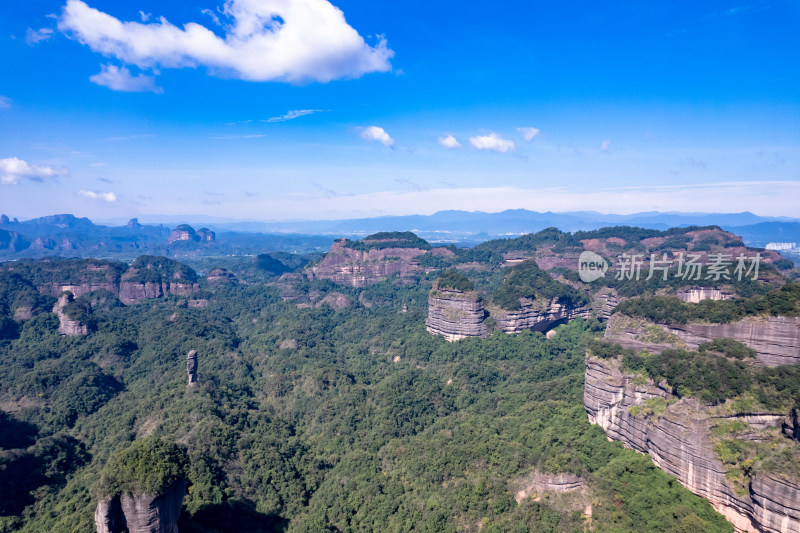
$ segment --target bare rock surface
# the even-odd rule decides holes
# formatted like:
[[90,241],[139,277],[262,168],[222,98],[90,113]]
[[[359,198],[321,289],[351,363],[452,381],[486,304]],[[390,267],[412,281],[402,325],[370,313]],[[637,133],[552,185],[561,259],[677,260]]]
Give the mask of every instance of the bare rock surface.
[[524,300],[520,309],[516,311],[509,311],[501,309],[493,309],[489,311],[495,319],[499,329],[507,333],[516,333],[526,330],[544,332],[553,327],[567,322],[578,317],[589,318],[592,310],[585,306],[574,307],[564,303],[555,298],[549,301],[535,300]]
[[187,363],[188,385],[193,387],[197,382],[197,350],[191,350],[187,355]]
[[714,287],[691,287],[678,291],[677,296],[683,301],[691,303],[698,303],[704,300],[726,300],[734,298],[735,293]]
[[316,265],[306,270],[310,278],[331,280],[335,283],[355,287],[364,287],[375,284],[393,275],[398,274],[403,278],[423,271],[416,259],[427,251],[417,248],[388,248],[364,250],[359,250],[347,247],[344,240],[334,241],[329,253]]
[[60,296],[53,308],[53,312],[58,316],[59,320],[58,332],[63,335],[72,336],[84,336],[90,333],[89,326],[76,319],[70,318],[65,310],[66,307],[74,301],[74,297],[71,292],[65,291]]
[[447,340],[451,342],[468,337],[485,337],[488,331],[484,322],[486,314],[484,308],[483,302],[477,293],[473,291],[464,292],[453,289],[433,289],[429,295],[429,308],[426,323],[427,329],[431,334],[443,336]]
[[126,531],[130,533],[178,533],[177,525],[186,487],[186,479],[180,479],[162,493],[157,495],[137,494],[118,494],[99,500],[95,513],[95,525],[98,533],[122,533]]
[[[691,491],[705,498],[740,531],[800,533],[800,486],[790,481],[771,476],[754,474],[749,492],[743,495],[735,491],[726,479],[727,469],[714,452],[709,430],[712,417],[703,405],[692,399],[677,399],[664,388],[648,380],[643,381],[624,373],[616,360],[603,360],[587,356],[584,398],[584,403],[590,422],[600,425],[611,440],[616,440],[633,449],[649,455],[657,466],[666,472],[677,477],[681,484]],[[738,416],[756,427],[780,425],[783,417],[774,413],[746,413]],[[652,417],[636,414],[634,407],[646,406],[648,401],[656,396],[670,401],[663,414]]]

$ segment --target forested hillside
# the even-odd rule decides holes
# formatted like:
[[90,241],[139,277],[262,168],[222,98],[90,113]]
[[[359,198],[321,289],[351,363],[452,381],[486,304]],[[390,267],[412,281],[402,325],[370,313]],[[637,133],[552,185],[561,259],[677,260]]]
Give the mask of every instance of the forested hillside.
[[[131,444],[149,437],[176,444],[186,452],[187,487],[179,526],[181,531],[529,531],[731,531],[731,526],[706,503],[653,466],[649,459],[607,440],[601,429],[588,423],[582,404],[585,349],[590,339],[602,335],[600,323],[577,320],[559,328],[553,339],[529,332],[449,343],[425,332],[426,299],[435,274],[409,284],[390,279],[361,290],[318,281],[298,281],[294,293],[341,294],[353,304],[339,312],[326,305],[308,307],[280,297],[286,291],[274,283],[222,284],[213,288],[207,308],[188,308],[186,296],[166,296],[127,306],[102,304],[91,310],[96,330],[87,336],[69,337],[57,334],[58,318],[46,310],[29,319],[14,321],[10,305],[2,309],[9,328],[0,341],[0,426],[0,531],[94,531],[93,513],[102,490],[101,475],[108,461],[134,473],[123,461]],[[578,473],[586,486],[575,493],[555,494],[533,490],[530,480],[534,473]],[[198,350],[198,384],[187,387],[186,353]],[[32,298],[30,287],[16,279],[4,299]]]

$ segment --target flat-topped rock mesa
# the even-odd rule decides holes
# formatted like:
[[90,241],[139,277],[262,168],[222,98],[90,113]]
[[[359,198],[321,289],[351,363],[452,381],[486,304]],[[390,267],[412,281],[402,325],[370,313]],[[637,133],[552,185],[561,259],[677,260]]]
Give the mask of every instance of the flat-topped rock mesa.
[[579,317],[588,318],[592,315],[591,304],[588,294],[565,283],[561,283],[537,266],[534,260],[526,260],[510,268],[502,284],[493,293],[488,311],[495,320],[497,328],[507,333],[516,333],[526,330],[544,332],[554,327]]
[[210,285],[215,285],[228,283],[233,284],[237,284],[238,280],[235,274],[224,268],[217,268],[208,272],[206,279]]
[[427,331],[432,334],[443,336],[446,340],[451,342],[468,337],[484,337],[488,334],[485,319],[487,315],[485,311],[483,301],[465,275],[457,271],[445,271],[435,283],[429,294],[428,305],[428,316],[426,320]]
[[320,262],[306,269],[306,274],[312,279],[327,279],[339,284],[355,287],[364,287],[375,284],[394,275],[404,279],[424,271],[419,262],[419,258],[427,253],[433,255],[450,252],[445,249],[432,250],[431,245],[411,232],[384,232],[369,236],[360,241],[352,241],[345,239],[335,241],[330,250]]
[[77,298],[94,291],[104,290],[116,295],[119,289],[119,283],[123,272],[128,268],[126,264],[118,262],[94,259],[72,259],[48,258],[39,260],[24,259],[0,265],[0,272],[6,272],[16,274],[34,284],[41,294],[56,297],[65,291],[69,291]]
[[181,224],[171,231],[166,243],[169,245],[173,243],[182,241],[195,242],[211,242],[215,241],[215,233],[207,228],[201,228],[196,231],[189,224]]
[[712,506],[729,520],[738,531],[783,533],[800,531],[800,482],[786,478],[780,472],[752,471],[744,491],[732,486],[729,477],[735,475],[717,456],[711,430],[722,422],[737,421],[755,433],[752,438],[760,438],[758,434],[775,430],[785,423],[785,415],[773,413],[727,413],[721,417],[696,400],[687,398],[678,400],[663,386],[624,372],[618,360],[587,356],[586,365],[584,403],[590,422],[602,427],[610,439],[621,442],[627,447],[649,455],[659,468],[676,477],[682,485],[694,493],[708,499]]
[[756,364],[773,367],[791,364],[800,364],[800,317],[783,317],[779,316],[759,317],[749,317],[736,322],[717,324],[710,323],[660,324],[641,318],[632,318],[617,312],[609,320],[605,335],[608,341],[620,344],[624,347],[638,350],[647,349],[652,352],[660,352],[667,348],[678,347],[692,349],[697,349],[700,344],[712,341],[717,338],[728,338],[743,343],[756,351]]
[[155,298],[172,295],[188,295],[199,291],[196,272],[191,268],[176,261],[164,257],[146,256],[141,256],[133,262],[130,268],[121,278],[119,292],[119,299],[126,305],[140,302],[150,298]]
[[84,336],[89,334],[92,328],[88,322],[88,316],[91,311],[91,307],[83,302],[76,302],[73,295],[70,291],[64,291],[59,297],[52,311],[59,317],[59,323],[58,332],[63,335],[72,336]]
[[146,437],[135,441],[127,448],[109,457],[101,476],[98,502],[95,512],[95,525],[98,533],[178,533],[178,524],[182,503],[186,490],[186,476],[189,466],[189,460],[186,449],[174,443],[151,437]]

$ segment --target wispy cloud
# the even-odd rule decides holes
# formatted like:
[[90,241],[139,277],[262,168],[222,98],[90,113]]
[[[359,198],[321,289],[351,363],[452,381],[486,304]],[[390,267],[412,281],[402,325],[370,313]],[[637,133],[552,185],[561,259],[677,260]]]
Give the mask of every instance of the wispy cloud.
[[216,26],[222,26],[221,22],[219,18],[216,13],[209,9],[206,8],[201,10],[201,13],[210,17]]
[[50,39],[54,33],[54,30],[51,28],[43,28],[36,30],[28,28],[26,32],[26,35],[25,39],[27,44],[32,46]]
[[7,109],[11,108],[12,104],[12,102],[10,98],[0,95],[0,109]]
[[184,68],[207,67],[213,74],[250,81],[306,82],[311,81],[326,82],[342,78],[355,78],[371,72],[385,72],[391,70],[390,60],[394,54],[387,46],[386,39],[380,36],[372,47],[347,23],[343,12],[326,0],[227,0],[221,12],[230,22],[223,25],[226,33],[222,38],[201,24],[189,22],[181,28],[160,17],[156,23],[125,22],[89,6],[81,0],[67,0],[58,23],[59,29],[96,52],[142,68]]
[[281,116],[273,117],[265,120],[265,122],[273,123],[274,122],[283,122],[295,119],[304,116],[310,115],[317,112],[319,112],[322,110],[310,109],[304,109],[302,110],[290,110],[285,114]]
[[611,144],[611,140],[603,140],[601,143],[600,147],[600,151],[605,152],[609,150]]
[[361,133],[362,138],[369,141],[377,141],[386,146],[390,147],[394,145],[394,141],[391,137],[382,127],[371,126],[364,129]]
[[528,142],[532,141],[540,132],[540,130],[534,127],[520,127],[516,130],[521,133],[525,141]]
[[499,135],[493,132],[486,136],[474,136],[469,139],[472,146],[479,150],[489,150],[504,153],[514,150],[515,146],[514,142],[503,138]]
[[151,13],[144,13],[146,12],[140,10],[139,13],[140,17],[142,22],[147,23],[149,20],[151,16]]
[[127,92],[150,92],[159,94],[164,90],[157,86],[155,82],[155,78],[144,74],[132,75],[129,69],[125,67],[119,67],[112,65],[102,65],[100,73],[90,76],[90,81],[98,85],[106,87],[116,91]]
[[96,162],[91,164],[88,166],[95,168],[99,168],[107,166],[108,165],[104,162]]
[[114,183],[113,180],[106,178],[100,177],[102,178],[98,178],[98,181],[109,184],[113,184]]
[[395,181],[401,185],[405,185],[409,187],[415,191],[424,191],[429,190],[429,188],[406,178],[396,178]]
[[458,148],[462,147],[457,139],[452,135],[446,135],[438,139],[438,143],[442,146],[449,149]]
[[315,182],[310,183],[321,192],[325,198],[338,198],[342,197],[355,196],[351,193],[342,192],[331,189]]
[[65,168],[57,168],[52,166],[31,164],[16,157],[0,159],[0,184],[7,185],[15,185],[24,180],[39,182],[50,179],[69,175],[69,170]]
[[78,196],[89,199],[99,200],[111,203],[118,201],[116,195],[112,192],[103,192],[88,190],[79,190],[77,192]]

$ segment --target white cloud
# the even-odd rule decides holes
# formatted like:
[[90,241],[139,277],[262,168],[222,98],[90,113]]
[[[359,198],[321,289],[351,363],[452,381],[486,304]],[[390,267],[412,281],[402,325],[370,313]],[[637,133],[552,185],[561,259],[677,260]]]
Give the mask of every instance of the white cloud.
[[453,148],[460,148],[461,145],[456,138],[452,135],[448,135],[439,138],[438,141],[440,145],[446,148],[452,149]]
[[161,18],[154,23],[123,22],[112,16],[90,7],[81,0],[67,0],[58,25],[59,29],[97,52],[143,68],[177,68],[206,66],[215,74],[251,81],[305,82],[310,81],[328,82],[335,79],[357,77],[370,72],[383,72],[391,70],[390,59],[395,53],[387,48],[385,39],[381,37],[375,46],[368,45],[355,29],[347,24],[343,12],[325,0],[226,0],[222,12],[230,21],[223,39],[204,26],[194,23],[186,23],[182,29]]
[[12,103],[11,99],[7,97],[0,95],[0,109],[8,109],[11,107]]
[[151,16],[151,13],[146,13],[140,10],[139,12],[141,20],[145,23],[148,22]]
[[601,142],[600,149],[603,153],[604,152],[608,151],[610,147],[611,141],[609,140],[604,140]]
[[515,142],[505,139],[493,132],[487,136],[476,136],[469,139],[473,147],[480,150],[491,150],[504,153],[514,150],[515,146]]
[[536,128],[532,127],[521,127],[516,130],[522,134],[525,141],[528,142],[532,141],[540,132],[540,130]]
[[101,200],[110,203],[116,202],[117,198],[113,192],[102,192],[87,190],[81,190],[76,193],[80,196],[85,198],[92,199]]
[[375,141],[380,142],[386,146],[390,146],[390,147],[394,144],[394,140],[390,136],[383,128],[375,126],[371,126],[364,129],[361,133],[361,137],[366,140]]
[[100,73],[94,75],[89,78],[95,84],[109,88],[116,91],[129,92],[150,92],[159,93],[163,92],[161,88],[156,86],[155,78],[141,74],[134,76],[131,73],[126,67],[119,67],[112,65],[102,65]]
[[212,10],[208,9],[203,9],[202,8],[201,13],[210,17],[217,27],[218,26],[222,26],[222,25],[219,18]]
[[0,184],[7,185],[13,185],[17,184],[24,179],[40,182],[50,178],[68,175],[69,173],[68,169],[58,168],[48,166],[31,164],[16,157],[0,159]]
[[312,114],[320,110],[308,109],[302,110],[290,110],[284,115],[267,119],[266,122],[282,122],[290,120],[304,116]]
[[28,27],[26,34],[26,43],[30,45],[34,45],[40,42],[47,41],[53,36],[54,30],[50,28],[43,28],[36,30]]

